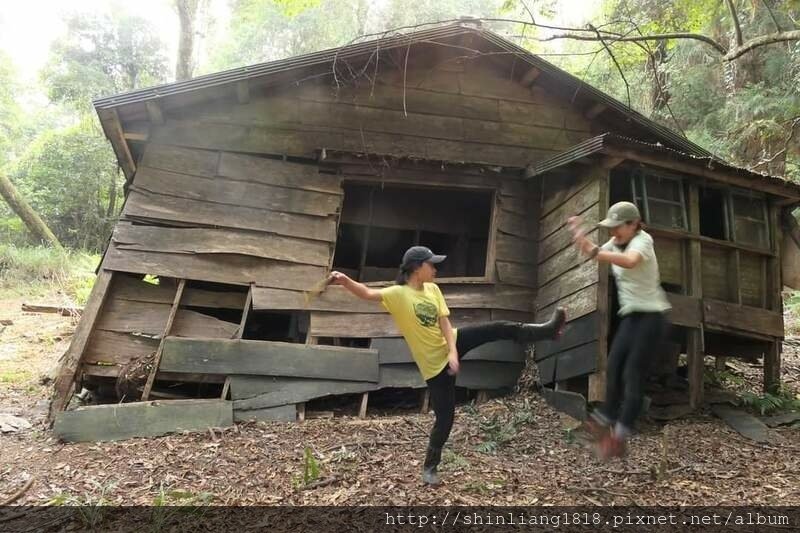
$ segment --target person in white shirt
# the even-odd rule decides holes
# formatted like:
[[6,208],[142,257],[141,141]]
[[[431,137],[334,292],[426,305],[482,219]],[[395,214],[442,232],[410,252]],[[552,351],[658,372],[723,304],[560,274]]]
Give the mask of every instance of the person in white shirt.
[[611,264],[611,270],[616,282],[622,320],[611,344],[607,361],[606,396],[604,404],[593,412],[585,425],[598,442],[599,454],[602,459],[626,455],[626,442],[641,411],[645,376],[651,356],[667,334],[667,322],[665,314],[671,307],[661,286],[659,269],[652,238],[643,228],[638,208],[631,202],[619,202],[609,207],[608,216],[597,225],[608,228],[612,238],[600,247],[586,237],[580,217],[570,217],[568,222],[576,247],[590,259]]

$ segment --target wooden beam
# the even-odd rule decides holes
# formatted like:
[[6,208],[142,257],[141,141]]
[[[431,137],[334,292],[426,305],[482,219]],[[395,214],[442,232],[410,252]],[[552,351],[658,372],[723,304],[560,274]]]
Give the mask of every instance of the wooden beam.
[[776,183],[767,179],[756,181],[752,178],[745,177],[723,169],[719,170],[713,168],[713,163],[710,164],[704,160],[700,160],[696,163],[690,163],[673,159],[666,156],[659,156],[639,153],[635,150],[606,147],[603,152],[610,155],[615,155],[626,159],[692,175],[727,183],[749,189],[756,187],[761,191],[779,196],[783,198],[778,205],[800,201],[800,191],[796,185],[789,183]]
[[236,90],[237,100],[239,104],[246,104],[250,102],[250,86],[248,80],[241,80],[236,83]]
[[[704,390],[704,363],[703,326],[702,321],[697,328],[687,329],[687,351],[688,373],[690,392],[690,407],[697,410],[703,402]],[[687,243],[688,249],[688,264],[686,286],[691,297],[702,299],[703,292],[702,281],[702,269],[701,244],[699,240],[693,239]],[[688,207],[689,227],[692,234],[699,235],[700,224],[699,201],[699,189],[697,183],[689,183]]]
[[142,122],[134,122],[127,124],[123,133],[124,139],[128,141],[136,141],[145,142],[149,139],[150,125],[148,122],[140,121]]
[[587,119],[591,120],[597,117],[607,109],[607,105],[600,103],[596,103],[590,107],[585,111],[584,115]]
[[724,330],[734,330],[780,338],[784,335],[783,316],[781,312],[762,309],[757,307],[739,305],[724,301],[705,298],[703,302],[703,310],[704,322]]
[[232,402],[215,399],[193,400],[183,400],[155,401],[92,406],[57,414],[53,431],[61,440],[69,442],[113,441],[136,437],[151,437],[185,431],[204,431],[210,427],[224,427],[233,425]]
[[362,396],[358,416],[361,420],[362,419],[366,418],[368,403],[369,396],[369,392],[363,392]]
[[422,394],[421,411],[420,409],[421,414],[427,414],[430,409],[430,391],[427,387]]
[[[608,263],[599,263],[597,270],[598,287],[597,292],[597,319],[596,323],[597,349],[594,373],[589,376],[588,398],[590,402],[599,402],[605,400],[606,390],[607,365],[609,338],[611,299],[609,277],[610,273]],[[606,171],[604,176],[598,178],[600,183],[598,201],[598,205],[601,215],[607,211],[610,203],[610,192],[609,173]],[[598,243],[605,243],[609,237],[607,229],[600,227],[597,235]]]
[[235,335],[232,337],[235,339],[242,339],[242,338],[252,304],[253,300],[253,296],[254,284],[251,284],[249,288],[243,308],[242,314],[238,328]]
[[137,168],[126,140],[124,136],[124,131],[116,109],[98,110],[98,115],[101,121],[102,126],[106,136],[111,143],[120,166],[128,182],[132,180]]
[[541,71],[535,67],[531,67],[523,76],[520,81],[521,84],[527,87],[529,87],[533,85],[538,77],[541,75]]
[[781,374],[781,359],[782,346],[780,340],[776,339],[770,343],[767,351],[764,355],[764,381],[763,386],[764,392],[775,394],[780,386]]
[[153,124],[157,125],[161,125],[165,122],[162,110],[160,104],[155,100],[146,100],[145,105],[149,121]]
[[55,380],[53,398],[50,405],[48,421],[51,425],[55,419],[55,415],[66,407],[72,395],[72,390],[77,371],[80,365],[81,359],[95,325],[104,305],[113,275],[112,271],[106,270],[101,267],[91,291],[87,304],[84,308],[82,317],[76,329],[69,347],[65,355]]
[[626,160],[622,157],[610,156],[605,156],[600,162],[600,167],[608,170],[612,169],[616,167]]
[[180,279],[172,305],[171,309],[166,321],[159,345],[154,358],[153,364],[143,391],[141,401],[147,401],[153,386],[160,363],[164,347],[165,341],[171,330],[180,305],[180,301],[185,287],[185,279]]

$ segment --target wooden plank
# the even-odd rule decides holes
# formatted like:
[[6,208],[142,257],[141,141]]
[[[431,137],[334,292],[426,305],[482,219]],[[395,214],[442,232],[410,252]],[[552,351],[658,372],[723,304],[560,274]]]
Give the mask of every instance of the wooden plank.
[[258,409],[300,403],[327,396],[334,395],[355,394],[373,390],[377,390],[378,384],[364,381],[346,381],[315,379],[288,378],[236,375],[232,375],[231,380],[231,396],[234,401],[234,409],[243,410]]
[[238,103],[243,104],[249,103],[250,99],[250,95],[249,80],[241,80],[236,83],[236,89],[237,99]]
[[145,105],[149,121],[155,125],[160,125],[164,124],[164,117],[159,102],[156,100],[145,100]]
[[552,356],[556,358],[555,382],[589,374],[596,370],[598,344],[596,340],[592,342],[569,349]]
[[556,307],[566,307],[566,312],[568,317],[572,317],[573,320],[581,317],[597,309],[598,295],[598,285],[594,284],[568,296],[546,307],[537,310],[536,317],[537,322],[545,321],[549,318]]
[[341,176],[334,174],[321,174],[317,165],[310,165],[244,154],[221,152],[218,172],[219,176],[269,185],[340,195],[344,193],[341,187]]
[[213,177],[216,173],[219,157],[219,152],[208,150],[199,150],[159,144],[150,142],[145,148],[141,163],[145,167],[205,177]]
[[574,392],[564,391],[557,391],[547,387],[543,387],[541,392],[546,402],[555,409],[568,415],[577,420],[584,421],[587,417],[587,411],[586,398],[582,395]]
[[[463,360],[476,360],[502,362],[525,362],[525,353],[522,346],[510,340],[498,340],[481,345],[462,355]],[[371,348],[378,350],[380,364],[412,363],[414,362],[407,344],[403,338],[376,338],[371,341]]]
[[[542,263],[564,249],[573,246],[573,235],[566,223],[558,229],[543,240],[539,242],[538,251],[538,262]],[[600,219],[599,217],[600,211],[598,204],[593,204],[590,208],[579,215],[583,218],[587,232],[586,236],[592,242],[597,243],[598,239],[597,233],[598,229],[594,227]]]
[[[253,290],[253,304],[255,310],[306,310],[339,312],[372,313],[382,314],[386,312],[379,302],[364,301],[355,297],[342,287],[329,285],[323,293],[308,303],[303,292],[255,286]],[[524,311],[531,311],[534,292],[525,289],[484,284],[439,284],[440,288],[450,309],[467,308],[505,309]]]
[[529,202],[527,198],[521,197],[511,196],[500,194],[498,197],[498,206],[504,210],[515,214],[524,216],[529,215],[530,211]]
[[284,405],[280,406],[260,409],[246,410],[233,410],[233,418],[234,422],[260,421],[265,422],[275,421],[294,422],[298,420],[298,411],[295,405]]
[[704,320],[708,324],[776,337],[783,337],[783,314],[754,307],[740,306],[726,302],[714,300],[710,298],[704,298],[703,303]]
[[790,412],[768,417],[761,419],[767,426],[771,428],[792,424],[796,422],[800,421],[800,412]]
[[288,213],[228,204],[222,204],[154,193],[132,187],[129,192],[122,216],[161,221],[171,221],[201,226],[210,226],[262,231],[290,237],[297,237],[334,243],[336,236],[336,217],[325,217]]
[[456,379],[456,386],[479,390],[484,389],[495,389],[515,387],[524,366],[523,364],[502,362],[486,361],[463,361]]
[[555,377],[556,362],[557,358],[555,357],[549,357],[536,362],[539,372],[539,380],[542,385],[549,385],[554,383]]
[[528,287],[536,287],[537,283],[536,265],[518,263],[503,261],[496,261],[497,274],[499,279],[503,284]]
[[667,315],[668,320],[675,325],[696,328],[700,327],[702,319],[702,304],[701,299],[693,297],[667,292],[666,296],[672,308]]
[[741,303],[745,305],[764,308],[766,295],[766,280],[767,278],[765,268],[766,262],[763,256],[742,251],[739,254],[739,270],[740,274],[739,283],[741,294]]
[[224,427],[233,425],[232,401],[212,400],[183,400],[155,401],[92,406],[64,412],[58,414],[55,421],[54,430],[59,439],[68,442],[90,442],[122,440],[137,437],[152,437],[186,431],[204,431],[211,427]]
[[137,190],[145,190],[150,192],[233,206],[240,206],[324,217],[338,213],[341,205],[341,195],[281,187],[218,177],[210,178],[194,176],[144,167],[140,167],[133,184]]
[[185,279],[180,279],[171,308],[167,317],[166,323],[163,328],[159,345],[155,355],[153,363],[143,390],[141,400],[145,401],[149,398],[149,394],[152,389],[159,367],[163,351],[165,339],[170,333],[179,309],[182,296],[186,283]]
[[[689,402],[692,409],[699,409],[704,400],[704,356],[703,323],[699,322],[698,327],[687,330],[686,335],[686,347],[689,387]],[[686,286],[690,297],[700,300],[702,305],[702,299],[706,293],[704,270],[705,251],[698,240],[693,239],[688,242],[688,271],[686,275]],[[689,182],[688,205],[689,227],[693,236],[698,236],[700,231],[700,217],[699,188],[697,183]],[[675,320],[680,309],[676,307],[676,311],[671,311],[670,319]],[[698,319],[702,320],[702,308]]]
[[562,206],[591,183],[598,177],[598,171],[573,171],[564,176],[557,174],[548,174],[540,178],[542,186],[541,217],[545,217],[557,208]]
[[654,238],[654,247],[659,268],[661,282],[682,286],[684,277],[683,272],[684,259],[683,258],[683,244],[681,240],[661,237]]
[[528,264],[536,264],[536,253],[537,243],[530,239],[525,239],[511,235],[500,233],[496,235],[496,259],[499,261],[505,261]]
[[170,337],[165,340],[161,366],[164,371],[195,373],[232,374],[330,379],[350,381],[378,381],[378,353],[373,350],[326,346],[317,346],[267,341],[208,339],[186,339]]
[[362,419],[366,418],[367,410],[368,407],[369,393],[365,391],[362,395],[358,415],[359,418]]
[[228,254],[175,254],[129,250],[119,250],[113,244],[108,248],[103,265],[110,270],[214,282],[247,285],[254,283],[264,286],[301,290],[308,290],[324,277],[327,269],[317,266],[280,262],[240,255]]
[[599,180],[595,179],[581,189],[574,195],[547,214],[541,217],[540,222],[540,240],[542,240],[564,224],[569,217],[583,212],[597,202],[600,194],[600,184]]
[[[161,337],[171,309],[169,304],[159,304],[126,300],[113,300],[108,303],[104,312],[97,323],[97,329],[114,332],[125,333],[138,333],[157,338]],[[178,309],[173,330],[174,334],[187,337],[200,336],[208,336],[228,338],[236,331],[236,324],[230,323],[202,313],[185,309]]]
[[547,340],[536,342],[534,354],[537,361],[548,357],[559,352],[593,341],[598,340],[598,335],[600,315],[596,311],[574,320],[570,320],[561,338],[557,340]]
[[143,359],[157,350],[159,342],[155,339],[138,335],[95,329],[87,346],[81,363],[90,364],[109,364],[124,365],[133,360]]
[[498,228],[501,232],[523,238],[531,241],[531,231],[528,217],[502,209],[500,209],[498,215]]
[[327,266],[330,261],[331,248],[329,244],[321,241],[304,240],[261,233],[209,228],[170,228],[155,226],[118,224],[113,231],[112,239],[118,250],[135,250],[155,252],[193,254],[237,254],[280,261],[321,266]]
[[717,404],[712,407],[712,412],[741,435],[756,442],[763,443],[768,443],[772,440],[769,429],[765,424],[755,417],[741,410],[732,408],[728,406]]
[[689,329],[687,332],[687,358],[688,370],[690,406],[694,409],[699,409],[703,402],[704,396],[704,351],[702,347],[702,338],[700,329]]
[[[343,313],[321,312],[311,312],[310,328],[309,335],[317,337],[399,337],[400,333],[390,315],[384,314]],[[450,319],[455,327],[486,322],[490,320],[490,313],[488,309],[452,309]]]
[[81,359],[104,303],[113,276],[112,272],[101,267],[94,283],[80,321],[73,335],[71,343],[64,356],[55,379],[53,395],[48,414],[48,422],[52,423],[56,414],[64,409],[70,400],[72,388]]
[[556,280],[572,269],[579,267],[584,263],[588,262],[586,258],[580,253],[576,247],[571,246],[564,249],[542,263],[538,265],[538,279],[540,286],[544,286],[553,281]]
[[702,261],[701,265],[702,273],[702,284],[704,296],[724,300],[728,299],[729,295],[728,275],[727,277],[728,266],[727,255],[726,251],[720,248],[703,244],[702,247]]
[[[606,396],[607,366],[612,309],[611,280],[610,264],[601,262],[598,266],[597,308],[597,341],[595,370],[588,378],[588,400],[593,402],[604,401]],[[600,185],[598,200],[598,213],[607,213],[610,202],[610,175],[607,168],[599,177]],[[600,227],[597,234],[597,240],[601,242],[607,242],[609,237],[608,229]]]
[[[170,304],[174,295],[174,288],[162,285],[146,282],[134,276],[118,274],[115,278],[112,288],[112,299],[117,300],[129,300],[143,302]],[[247,295],[246,292],[222,291],[205,290],[187,286],[184,291],[183,302],[186,307],[200,307],[230,309],[242,309]]]
[[137,170],[137,166],[131,153],[130,148],[125,138],[119,115],[116,108],[110,109],[102,109],[97,111],[104,133],[111,143],[118,161],[127,181],[132,180]]
[[380,380],[378,385],[380,389],[389,388],[425,388],[426,384],[421,375],[416,365],[408,363],[404,364],[380,364]]
[[536,308],[545,307],[569,295],[598,282],[599,278],[598,265],[597,261],[584,261],[541,287],[537,293],[536,302]]

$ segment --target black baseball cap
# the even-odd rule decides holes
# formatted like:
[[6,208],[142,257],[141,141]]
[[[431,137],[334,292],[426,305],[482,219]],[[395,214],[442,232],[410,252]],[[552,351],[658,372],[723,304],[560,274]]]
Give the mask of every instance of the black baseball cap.
[[436,264],[440,263],[446,259],[447,255],[435,255],[429,248],[422,246],[413,246],[406,251],[403,258],[401,267],[407,267],[412,263],[417,262],[421,263],[427,261]]

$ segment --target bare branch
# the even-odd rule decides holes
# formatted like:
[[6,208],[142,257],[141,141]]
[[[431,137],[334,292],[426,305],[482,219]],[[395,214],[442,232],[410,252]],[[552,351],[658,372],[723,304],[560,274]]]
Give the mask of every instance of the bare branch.
[[776,28],[777,33],[778,32],[782,32],[783,31],[781,26],[778,21],[774,13],[767,0],[762,0],[762,3],[768,12]]
[[617,61],[613,53],[610,48],[597,30],[596,35],[597,37],[603,45],[607,53],[608,53],[616,67],[624,83],[626,88],[627,100],[627,106],[631,109],[630,87],[621,67]]
[[[710,45],[718,52],[723,55],[727,54],[728,50],[722,45],[713,39],[701,34],[682,32],[671,33],[622,37],[608,37],[606,42],[627,42],[656,41],[664,39],[687,39],[700,41]],[[590,41],[599,41],[597,35],[584,35],[565,33],[537,39],[540,41],[549,41],[559,39],[568,39]]]
[[742,46],[743,42],[741,27],[739,21],[735,6],[732,0],[725,0],[731,15],[734,28],[737,47]]
[[731,50],[723,56],[723,60],[727,61],[731,61],[759,47],[775,43],[800,40],[800,30],[793,30],[760,36],[749,40],[742,45]]

